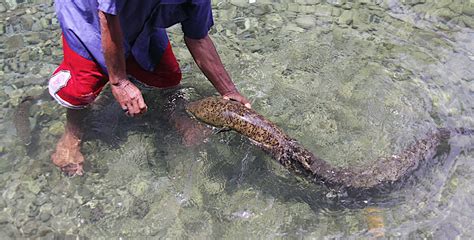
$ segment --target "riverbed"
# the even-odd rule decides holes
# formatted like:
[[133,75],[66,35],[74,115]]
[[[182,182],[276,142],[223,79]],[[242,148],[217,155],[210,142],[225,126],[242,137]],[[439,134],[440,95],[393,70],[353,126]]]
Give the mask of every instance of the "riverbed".
[[[268,239],[272,238],[315,239],[403,238],[468,239],[474,237],[474,186],[474,138],[470,136],[454,136],[440,147],[435,157],[427,160],[406,177],[385,188],[355,196],[310,182],[287,171],[248,140],[232,132],[217,132],[194,146],[188,146],[166,117],[170,92],[142,89],[149,110],[144,116],[132,119],[125,116],[106,87],[98,102],[91,107],[82,151],[86,159],[84,177],[64,177],[49,159],[64,128],[65,110],[52,100],[36,100],[29,113],[31,143],[25,145],[15,128],[14,113],[23,97],[41,95],[47,84],[47,79],[62,60],[61,36],[52,0],[0,0],[0,101],[0,187],[0,239],[24,238],[137,239],[143,238],[244,239]],[[275,123],[314,153],[332,164],[344,167],[368,166],[380,158],[399,153],[437,128],[474,128],[474,1],[374,0],[226,0],[213,2],[214,25],[210,32],[224,64],[241,92],[251,101],[254,109]],[[181,27],[175,26],[167,30],[183,73],[182,85],[178,91],[190,101],[217,94],[195,63],[184,45]]]

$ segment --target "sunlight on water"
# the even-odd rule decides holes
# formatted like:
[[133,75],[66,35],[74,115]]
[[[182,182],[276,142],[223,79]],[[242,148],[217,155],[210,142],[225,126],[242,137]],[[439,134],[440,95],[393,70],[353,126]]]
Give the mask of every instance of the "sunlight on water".
[[[289,172],[242,136],[232,132],[214,134],[190,148],[169,118],[175,92],[143,90],[150,112],[137,119],[125,117],[108,88],[92,107],[86,121],[88,125],[82,150],[86,158],[84,177],[66,178],[51,164],[50,156],[64,128],[65,110],[49,99],[41,97],[47,79],[62,59],[59,27],[51,0],[24,1],[0,1],[0,70],[1,86],[0,151],[0,238],[60,238],[77,236],[81,238],[223,238],[227,239],[310,238],[370,238],[376,236],[391,238],[410,238],[468,239],[473,237],[474,199],[474,140],[472,136],[455,136],[438,149],[438,154],[407,177],[392,186],[364,194],[341,192],[310,182]],[[437,128],[474,128],[474,3],[467,1],[382,1],[310,0],[282,1],[260,0],[213,1],[215,24],[210,33],[221,55],[222,60],[242,93],[250,99],[254,109],[274,122],[314,153],[332,164],[343,166],[369,166],[380,158],[399,153]],[[177,26],[169,29],[169,35],[183,71],[183,87],[177,91],[188,100],[196,100],[216,92],[198,69],[184,45],[181,29]],[[29,111],[19,111],[20,101],[27,96],[36,97]],[[182,106],[178,104],[176,116],[185,116]]]

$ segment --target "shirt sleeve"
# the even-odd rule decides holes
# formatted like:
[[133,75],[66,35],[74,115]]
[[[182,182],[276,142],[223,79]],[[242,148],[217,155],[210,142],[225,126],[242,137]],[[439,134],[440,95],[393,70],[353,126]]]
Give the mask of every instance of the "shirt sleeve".
[[198,0],[196,1],[192,1],[188,5],[186,10],[187,14],[187,19],[181,23],[183,32],[185,36],[194,39],[201,39],[207,36],[208,32],[214,23],[212,14],[211,1],[209,0]]
[[98,0],[98,10],[99,10],[105,13],[113,15],[117,15],[122,6],[124,1],[120,0]]

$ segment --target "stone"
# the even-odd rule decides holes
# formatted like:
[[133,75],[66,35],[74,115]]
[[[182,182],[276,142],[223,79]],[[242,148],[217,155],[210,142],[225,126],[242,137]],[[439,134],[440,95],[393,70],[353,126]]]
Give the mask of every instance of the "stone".
[[51,23],[51,21],[46,18],[41,18],[40,21],[41,25],[43,29],[48,29]]
[[0,198],[0,210],[2,210],[7,207],[7,205],[6,201],[2,198]]
[[24,62],[29,61],[29,54],[28,52],[24,52],[20,54],[19,59],[19,60]]
[[5,42],[5,47],[9,50],[17,49],[25,47],[24,46],[24,41],[22,36],[20,35],[14,35],[12,36],[7,38]]
[[447,8],[440,8],[442,9],[438,9],[433,13],[434,15],[444,19],[444,20],[448,21],[453,18],[456,14],[449,9]]
[[21,228],[22,232],[28,236],[30,236],[36,234],[37,230],[37,225],[35,221],[33,220],[26,222]]
[[338,17],[340,16],[342,11],[341,10],[340,8],[333,8],[332,11],[331,15],[334,17]]
[[64,124],[61,122],[56,122],[52,124],[49,128],[49,133],[57,136],[61,135],[64,131]]
[[338,7],[340,7],[345,4],[346,1],[344,0],[327,0],[326,2],[330,4],[331,5]]
[[407,5],[414,6],[420,4],[426,3],[426,0],[412,0],[408,1],[405,1],[409,4]]
[[316,26],[316,21],[314,17],[310,15],[306,15],[304,16],[298,17],[295,21],[297,26],[298,26],[305,29],[310,29]]
[[45,204],[49,199],[48,195],[44,194],[39,194],[33,202],[33,204],[37,206],[41,206]]
[[453,1],[454,0],[438,0],[437,2],[436,0],[435,6],[438,8],[446,8],[450,6],[448,5],[451,5]]
[[30,31],[32,28],[32,24],[33,26],[34,21],[31,15],[25,15],[20,18],[20,23],[22,27],[22,29],[26,31]]
[[465,26],[469,28],[474,29],[474,18],[466,16],[461,16],[460,19],[464,24]]
[[471,2],[471,4],[463,4],[466,6],[463,6],[462,10],[462,14],[472,17],[474,17],[474,3]]
[[2,3],[0,3],[0,13],[7,11],[6,10],[6,8],[4,4]]
[[43,29],[41,24],[40,21],[35,21],[32,26],[31,30],[37,32],[41,31]]
[[7,5],[8,9],[15,9],[17,6],[17,1],[15,0],[6,0],[5,2]]
[[41,38],[41,34],[38,32],[32,32],[30,33],[25,35],[25,39],[24,39],[28,44],[33,45],[40,43],[42,39]]
[[337,23],[341,25],[344,24],[344,25],[348,25],[352,24],[352,11],[346,10],[344,10],[339,17]]
[[327,17],[331,16],[332,12],[332,8],[330,6],[324,5],[320,5],[322,6],[317,6],[315,11],[314,14],[315,16],[322,17]]
[[41,213],[40,216],[39,215],[41,221],[46,222],[51,218],[51,214],[47,213]]
[[230,3],[238,7],[245,7],[249,5],[249,1],[247,0],[231,0]]

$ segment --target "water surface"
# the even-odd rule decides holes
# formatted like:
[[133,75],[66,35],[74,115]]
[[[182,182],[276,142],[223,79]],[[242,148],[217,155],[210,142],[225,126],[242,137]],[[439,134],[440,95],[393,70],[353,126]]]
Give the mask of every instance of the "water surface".
[[[0,225],[2,238],[46,237],[117,238],[139,238],[147,236],[169,238],[369,238],[380,232],[387,238],[473,238],[474,198],[474,138],[464,136],[454,137],[439,150],[439,154],[407,178],[387,189],[354,197],[308,182],[289,173],[256,147],[235,133],[227,132],[214,135],[198,146],[185,147],[180,136],[166,118],[167,92],[143,90],[150,111],[138,120],[124,117],[106,89],[100,102],[93,106],[88,121],[87,140],[83,145],[87,173],[84,177],[66,178],[50,163],[50,156],[63,129],[66,111],[51,101],[37,101],[30,111],[32,143],[26,147],[22,144],[12,122],[14,110],[24,96],[41,94],[47,78],[61,60],[60,35],[50,0],[17,3],[13,1],[0,2],[0,55],[1,98],[0,181]],[[438,127],[474,127],[474,3],[442,1],[432,3],[421,1],[324,1],[314,0],[278,1],[232,1],[213,1],[215,21],[211,34],[226,66],[241,92],[253,102],[253,108],[273,121],[315,153],[335,165],[358,166],[371,163],[379,157],[395,154]],[[182,92],[191,100],[215,94],[214,90],[193,62],[183,43],[180,27],[168,29],[174,48],[184,73]],[[376,221],[383,221],[382,229],[372,229]]]

